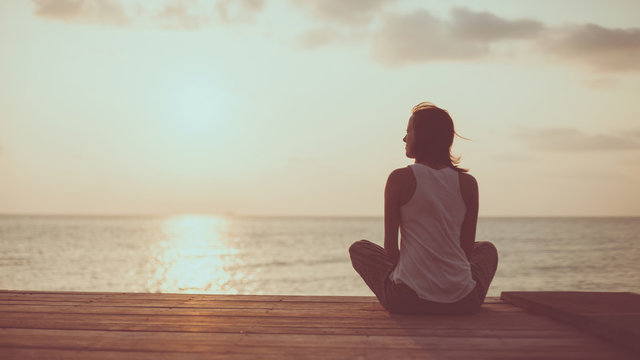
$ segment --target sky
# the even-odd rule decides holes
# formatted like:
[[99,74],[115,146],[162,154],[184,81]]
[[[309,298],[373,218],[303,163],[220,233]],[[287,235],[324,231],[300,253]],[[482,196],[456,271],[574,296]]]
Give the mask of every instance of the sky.
[[0,6],[0,214],[162,214],[195,213],[259,215],[382,216],[385,179],[392,170],[409,165],[402,141],[412,106],[429,100],[451,113],[458,133],[469,140],[457,139],[452,150],[476,178],[480,188],[480,216],[640,216],[640,2],[577,0],[538,1],[284,0],[93,0],[2,0]]

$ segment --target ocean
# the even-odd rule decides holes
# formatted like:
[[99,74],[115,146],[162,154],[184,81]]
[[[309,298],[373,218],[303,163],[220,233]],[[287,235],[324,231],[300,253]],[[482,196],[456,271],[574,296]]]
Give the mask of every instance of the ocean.
[[[2,215],[0,219],[0,289],[11,290],[84,291],[306,295],[373,295],[350,265],[348,248],[355,240],[366,239],[383,245],[383,219],[378,217],[253,217],[186,215],[159,217],[27,216]],[[499,266],[488,296],[498,296],[503,291],[563,290],[572,291],[628,291],[640,293],[640,218],[486,218],[479,219],[476,241],[492,241],[499,251]]]

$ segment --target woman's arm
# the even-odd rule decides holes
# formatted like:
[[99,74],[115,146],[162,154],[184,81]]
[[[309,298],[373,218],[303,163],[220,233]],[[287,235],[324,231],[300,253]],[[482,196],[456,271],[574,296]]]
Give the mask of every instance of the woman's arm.
[[416,185],[415,178],[411,169],[408,167],[394,170],[389,176],[386,184],[384,198],[384,226],[385,230],[384,243],[385,251],[395,266],[399,258],[398,234],[401,218],[400,213],[400,209],[410,198],[415,190]]
[[479,204],[478,185],[476,179],[469,174],[461,173],[459,177],[461,193],[466,206],[466,211],[461,230],[460,241],[461,246],[465,253],[468,260],[471,260],[471,256],[473,251],[473,245],[475,241]]
[[384,248],[395,267],[399,258],[398,235],[400,220],[399,191],[397,170],[389,175],[385,188],[384,198],[384,227],[385,231],[384,240]]

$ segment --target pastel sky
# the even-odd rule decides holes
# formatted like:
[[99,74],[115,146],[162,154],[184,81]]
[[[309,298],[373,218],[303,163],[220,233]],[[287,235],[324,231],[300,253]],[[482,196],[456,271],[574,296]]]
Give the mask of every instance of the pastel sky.
[[0,1],[0,214],[122,214],[229,213],[255,215],[382,215],[384,183],[391,170],[408,165],[402,140],[412,105],[429,100],[451,112],[459,134],[472,140],[457,139],[453,149],[480,184],[481,216],[640,216],[640,2],[576,0],[545,1],[241,0],[196,1],[84,0]]

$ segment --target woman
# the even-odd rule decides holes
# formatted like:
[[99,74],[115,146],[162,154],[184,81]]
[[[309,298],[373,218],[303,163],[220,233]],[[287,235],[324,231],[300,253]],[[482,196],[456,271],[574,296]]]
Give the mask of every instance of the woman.
[[[475,178],[457,166],[459,159],[452,156],[450,151],[455,133],[453,122],[447,111],[424,101],[413,108],[404,139],[407,157],[415,159],[415,163],[403,168],[394,170],[388,178],[385,190],[384,222],[385,226],[384,248],[366,240],[355,242],[349,250],[353,266],[388,311],[396,313],[431,314],[466,314],[476,312],[483,302],[497,267],[497,250],[490,242],[475,242],[475,238],[478,210],[478,187]],[[401,246],[398,250],[398,228],[401,234]]]

